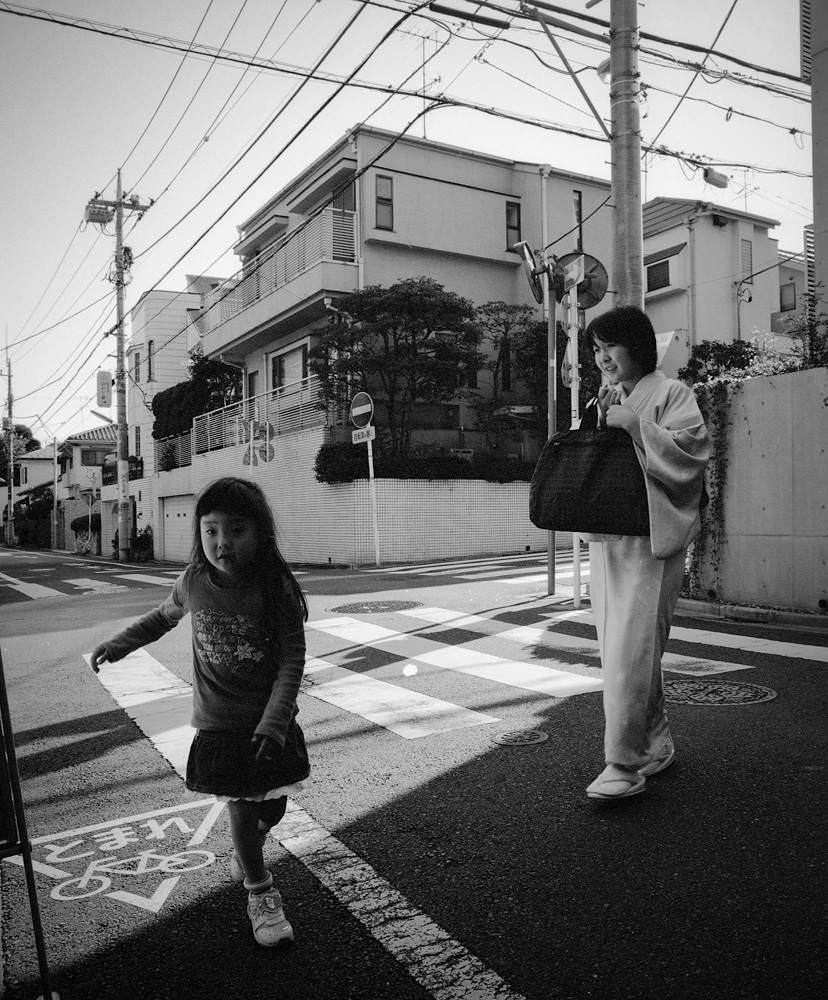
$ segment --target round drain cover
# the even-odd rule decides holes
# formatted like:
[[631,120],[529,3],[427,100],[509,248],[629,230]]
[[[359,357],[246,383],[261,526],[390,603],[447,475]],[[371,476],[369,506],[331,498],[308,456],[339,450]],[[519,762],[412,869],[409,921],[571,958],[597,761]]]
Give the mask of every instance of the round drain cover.
[[739,683],[692,679],[694,680],[668,680],[664,682],[665,697],[668,703],[679,704],[721,706],[756,704],[773,700],[777,695],[776,691],[762,685],[739,682]]
[[345,605],[327,609],[332,612],[358,614],[365,614],[388,613],[407,610],[422,606],[421,602],[391,601],[378,601],[374,602],[364,602]]
[[502,745],[509,746],[521,746],[535,744],[543,742],[548,739],[548,734],[544,732],[535,730],[517,730],[500,734],[492,737],[492,742]]

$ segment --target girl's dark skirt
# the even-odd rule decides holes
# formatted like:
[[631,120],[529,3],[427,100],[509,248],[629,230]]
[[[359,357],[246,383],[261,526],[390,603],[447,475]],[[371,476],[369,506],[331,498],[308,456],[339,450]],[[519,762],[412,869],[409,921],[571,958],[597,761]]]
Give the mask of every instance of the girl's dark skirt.
[[275,753],[272,759],[262,763],[256,763],[256,746],[249,735],[224,731],[198,730],[189,752],[185,784],[189,790],[223,797],[260,799],[273,796],[268,794],[308,779],[310,768],[303,732],[294,720],[288,728],[284,747]]

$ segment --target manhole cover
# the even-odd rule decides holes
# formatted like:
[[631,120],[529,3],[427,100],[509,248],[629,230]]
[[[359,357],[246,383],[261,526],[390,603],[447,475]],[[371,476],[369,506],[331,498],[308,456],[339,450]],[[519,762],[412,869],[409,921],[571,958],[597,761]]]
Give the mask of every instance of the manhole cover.
[[422,606],[421,602],[391,601],[377,601],[349,604],[327,609],[332,612],[356,614],[365,614],[388,613],[399,611],[408,610]]
[[697,680],[668,680],[664,682],[665,697],[668,702],[674,704],[705,705],[722,706],[756,704],[773,700],[777,695],[776,690],[757,684],[724,682],[713,680]]
[[535,744],[543,742],[548,739],[548,734],[540,731],[532,730],[519,730],[503,733],[492,737],[492,741],[500,745],[513,746],[519,746]]

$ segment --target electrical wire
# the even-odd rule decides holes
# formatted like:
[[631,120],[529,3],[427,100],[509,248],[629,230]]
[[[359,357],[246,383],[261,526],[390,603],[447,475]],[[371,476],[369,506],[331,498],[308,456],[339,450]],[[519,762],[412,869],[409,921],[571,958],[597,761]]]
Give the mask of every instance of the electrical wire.
[[[653,140],[651,144],[655,145],[672,120],[701,72],[701,66],[695,73],[688,84],[684,92],[670,114]],[[733,0],[733,1],[718,31],[710,48],[705,54],[701,64],[702,68],[713,50],[713,48],[721,36],[736,7],[739,0]]]

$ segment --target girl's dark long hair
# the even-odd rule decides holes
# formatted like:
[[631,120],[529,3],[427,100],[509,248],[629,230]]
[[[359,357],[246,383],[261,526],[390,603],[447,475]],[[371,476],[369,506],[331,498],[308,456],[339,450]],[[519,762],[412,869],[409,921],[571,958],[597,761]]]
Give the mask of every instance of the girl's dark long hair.
[[304,593],[278,548],[275,521],[269,502],[258,484],[238,477],[223,477],[209,484],[201,493],[196,502],[193,545],[190,563],[198,570],[211,573],[213,568],[208,561],[201,542],[200,523],[203,516],[215,512],[249,518],[255,523],[257,539],[257,554],[253,568],[254,577],[262,589],[268,624],[271,629],[283,608],[285,599],[295,603],[305,621],[308,616],[308,607]]

